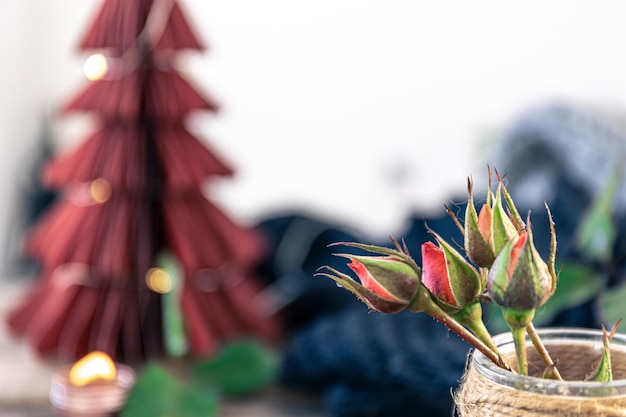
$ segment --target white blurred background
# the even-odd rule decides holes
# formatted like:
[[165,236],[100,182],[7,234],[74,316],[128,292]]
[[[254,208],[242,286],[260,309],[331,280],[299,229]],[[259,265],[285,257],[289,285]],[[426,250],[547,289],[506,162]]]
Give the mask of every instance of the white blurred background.
[[[398,233],[411,213],[437,209],[452,196],[464,192],[466,175],[484,173],[489,141],[521,111],[538,103],[555,100],[595,103],[623,108],[626,97],[626,2],[606,0],[601,2],[561,0],[516,2],[492,0],[425,2],[414,1],[332,0],[301,1],[285,0],[179,0],[201,39],[211,47],[206,53],[186,56],[184,63],[193,82],[223,105],[220,114],[194,119],[196,131],[236,170],[236,177],[219,182],[209,192],[230,216],[250,223],[273,213],[300,211],[333,219],[377,237]],[[81,123],[59,120],[54,110],[83,87],[82,65],[87,56],[75,48],[99,7],[100,0],[0,0],[0,237],[7,256],[19,249],[19,240],[9,238],[19,222],[21,192],[30,185],[33,159],[38,157],[48,118],[51,138],[59,152],[84,137]]]

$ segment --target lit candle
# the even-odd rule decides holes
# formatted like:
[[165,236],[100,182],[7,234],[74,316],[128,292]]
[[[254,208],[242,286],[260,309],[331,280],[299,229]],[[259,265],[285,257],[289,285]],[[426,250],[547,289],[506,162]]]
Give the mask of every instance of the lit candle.
[[103,352],[95,351],[82,358],[72,366],[64,367],[55,372],[51,380],[50,398],[51,402],[61,415],[68,417],[102,417],[109,416],[121,409],[127,400],[128,393],[135,380],[135,375],[130,367],[114,363],[110,357]]

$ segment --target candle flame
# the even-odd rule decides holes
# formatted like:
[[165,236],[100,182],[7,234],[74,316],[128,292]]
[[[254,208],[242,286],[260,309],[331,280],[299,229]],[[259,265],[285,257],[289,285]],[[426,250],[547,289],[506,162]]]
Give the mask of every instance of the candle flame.
[[95,381],[114,381],[116,378],[116,368],[114,363],[110,357],[105,353],[100,351],[94,351],[83,357],[74,364],[70,370],[69,375],[69,379],[70,383],[76,386],[84,386]]

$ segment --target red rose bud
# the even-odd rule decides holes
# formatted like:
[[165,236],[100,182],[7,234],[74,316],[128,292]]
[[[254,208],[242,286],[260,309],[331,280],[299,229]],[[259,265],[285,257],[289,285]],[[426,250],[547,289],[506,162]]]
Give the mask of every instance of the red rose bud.
[[351,291],[371,308],[382,313],[397,313],[407,308],[421,287],[421,282],[419,274],[412,266],[393,256],[360,256],[345,254],[337,254],[350,260],[349,267],[355,272],[361,283],[354,280],[349,276],[329,267],[325,267],[330,273],[317,273],[332,279],[339,285]]
[[456,309],[461,309],[474,301],[482,291],[483,287],[479,274],[457,251],[437,235],[433,233],[439,244],[439,247],[431,242],[427,242],[422,245],[422,280],[427,289],[439,300]]
[[490,296],[495,303],[507,309],[511,309],[520,311],[533,310],[541,306],[552,296],[555,286],[554,277],[550,268],[541,258],[534,246],[529,221],[527,229],[523,231],[515,238],[509,241],[498,255],[488,275],[487,290]]
[[347,258],[351,260],[348,265],[357,275],[365,287],[370,289],[378,294],[391,300],[402,300],[409,301],[415,294],[416,290],[420,283],[420,278],[417,272],[409,265],[391,256],[356,256],[348,255]]
[[495,258],[492,236],[492,209],[489,203],[491,195],[491,191],[489,191],[488,202],[481,207],[480,214],[478,214],[474,205],[473,197],[472,182],[468,178],[468,203],[466,208],[464,230],[464,249],[470,260],[480,267],[487,268],[491,266]]

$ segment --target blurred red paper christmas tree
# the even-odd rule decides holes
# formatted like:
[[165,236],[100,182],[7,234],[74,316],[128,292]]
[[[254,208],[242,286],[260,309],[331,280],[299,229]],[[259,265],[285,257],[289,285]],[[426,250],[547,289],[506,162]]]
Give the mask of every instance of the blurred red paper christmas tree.
[[105,0],[81,45],[82,50],[101,50],[108,68],[101,78],[93,81],[62,109],[66,112],[93,112],[100,128],[75,149],[52,160],[42,174],[46,186],[63,190],[62,197],[35,226],[27,240],[27,252],[42,262],[42,280],[7,319],[14,332],[25,334],[39,353],[72,359],[98,348],[114,357],[132,361],[166,353],[203,355],[211,352],[220,342],[243,335],[272,338],[278,335],[278,319],[262,313],[256,297],[261,288],[250,272],[264,254],[263,236],[235,224],[202,194],[208,179],[231,174],[231,170],[184,127],[186,115],[195,110],[216,111],[216,104],[198,93],[175,69],[174,57],[182,49],[203,50],[175,0]]

